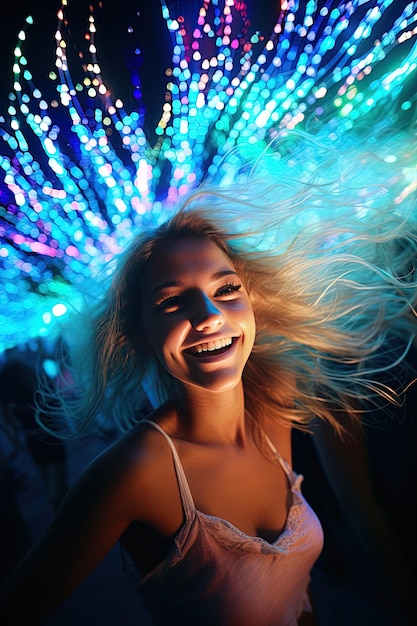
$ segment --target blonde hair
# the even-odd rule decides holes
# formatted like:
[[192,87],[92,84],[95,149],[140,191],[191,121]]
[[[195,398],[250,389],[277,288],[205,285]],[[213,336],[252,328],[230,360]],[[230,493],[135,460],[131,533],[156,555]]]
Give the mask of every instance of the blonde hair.
[[[109,289],[83,320],[85,334],[73,347],[78,363],[72,358],[69,365],[78,381],[71,394],[60,393],[60,413],[75,434],[91,426],[100,411],[111,415],[123,431],[135,424],[146,389],[152,388],[160,403],[172,393],[171,380],[149,347],[141,315],[142,287],[149,262],[167,239],[188,236],[209,238],[231,258],[250,295],[257,326],[255,345],[243,375],[247,411],[253,420],[277,419],[305,430],[316,417],[327,420],[341,433],[343,415],[359,421],[387,403],[401,404],[401,396],[414,374],[407,355],[416,334],[417,266],[417,242],[413,194],[404,193],[404,181],[387,161],[362,150],[352,151],[348,161],[337,158],[337,176],[334,170],[336,159],[325,151],[315,170],[300,169],[300,158],[284,161],[276,150],[261,155],[254,169],[232,167],[235,176],[230,175],[234,157],[220,169],[224,179],[207,183],[189,195],[163,224],[135,237],[119,262]],[[373,182],[364,185],[352,167],[356,160],[356,167],[379,173]]]

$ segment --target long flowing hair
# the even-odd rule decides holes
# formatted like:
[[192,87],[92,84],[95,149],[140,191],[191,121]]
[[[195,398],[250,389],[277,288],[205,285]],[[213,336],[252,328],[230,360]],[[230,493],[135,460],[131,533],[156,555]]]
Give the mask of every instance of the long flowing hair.
[[259,156],[235,150],[218,169],[216,181],[209,179],[169,213],[161,224],[135,236],[110,275],[111,284],[66,333],[67,366],[75,382],[59,393],[60,407],[56,410],[56,398],[51,404],[51,425],[60,414],[66,425],[62,436],[76,435],[92,426],[100,414],[110,417],[124,431],[139,420],[142,406],[149,399],[154,407],[168,398],[173,391],[172,380],[152,352],[142,320],[143,285],[149,263],[168,239],[187,235],[210,239],[231,258],[249,293],[257,323],[256,342],[243,373],[246,409],[252,420],[276,419],[305,430],[316,417],[329,421],[339,433],[343,431],[343,415],[359,421],[370,420],[383,406],[401,404],[405,390],[415,375],[410,353],[417,330],[417,257],[416,176],[409,175],[416,160],[415,149],[396,150],[395,163],[390,157],[390,146],[378,146],[378,155],[372,150],[350,146],[342,151],[296,132],[275,142]]

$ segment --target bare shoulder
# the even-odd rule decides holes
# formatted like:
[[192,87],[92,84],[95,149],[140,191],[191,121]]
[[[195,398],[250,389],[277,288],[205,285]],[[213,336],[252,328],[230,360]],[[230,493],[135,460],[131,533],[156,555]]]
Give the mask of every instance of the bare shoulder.
[[[178,499],[178,488],[171,450],[165,438],[150,425],[145,423],[139,425],[121,438],[92,462],[80,479],[78,489],[94,495],[95,499],[101,496],[119,512],[127,521],[138,520],[158,527],[166,509],[166,503],[170,501],[181,517],[181,508]],[[155,417],[149,416],[152,421]]]

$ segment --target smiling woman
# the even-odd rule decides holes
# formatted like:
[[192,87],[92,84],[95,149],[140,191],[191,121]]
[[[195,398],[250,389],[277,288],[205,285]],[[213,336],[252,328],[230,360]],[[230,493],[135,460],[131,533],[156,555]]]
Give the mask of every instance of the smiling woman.
[[153,297],[144,299],[144,327],[148,330],[147,338],[160,361],[174,378],[187,386],[201,387],[205,390],[217,391],[235,388],[241,379],[242,372],[253,346],[255,335],[254,317],[249,297],[229,258],[213,241],[187,237],[167,243],[150,264],[146,284]]
[[[380,518],[368,476],[361,427],[395,419],[395,409],[407,400],[415,372],[417,289],[416,134],[417,0],[312,0],[305,2],[222,0],[98,0],[57,0],[39,3],[23,0],[2,7],[2,46],[13,32],[0,86],[12,83],[0,120],[0,267],[4,269],[4,288],[0,296],[0,348],[50,334],[55,319],[62,322],[62,388],[41,391],[43,428],[60,437],[78,437],[105,424],[124,432],[116,444],[94,461],[68,493],[47,533],[13,572],[0,593],[1,624],[39,624],[78,587],[112,547],[120,541],[155,625],[292,626],[313,621],[308,591],[310,571],[324,543],[321,525],[305,497],[309,485],[292,468],[294,430],[311,431],[321,462],[346,518],[375,565],[367,570],[358,558],[353,577],[357,587],[368,577],[383,598],[373,619],[361,608],[342,620],[351,596],[329,616],[329,597],[336,579],[324,586],[325,621],[314,603],[319,626],[413,625],[415,587],[396,550],[393,530]],[[404,531],[404,501],[411,508],[403,473],[395,475],[391,445],[382,462],[395,497],[388,507],[399,512],[399,527],[408,553],[414,528]],[[71,326],[70,312],[85,296],[87,305]],[[354,552],[337,527],[335,535],[349,557]],[[101,282],[99,275],[110,259],[117,261]],[[16,9],[22,10],[23,24],[14,22]]]
[[[291,428],[308,430],[319,417],[341,435],[366,418],[363,401],[396,401],[404,389],[379,383],[381,370],[395,382],[399,363],[411,377],[412,367],[405,358],[415,330],[416,291],[414,274],[409,270],[417,245],[411,212],[408,220],[392,211],[386,211],[369,199],[367,224],[352,215],[364,203],[363,189],[350,197],[345,210],[346,226],[340,227],[340,215],[315,227],[313,221],[292,235],[286,229],[287,205],[280,186],[251,178],[234,186],[202,187],[189,196],[170,219],[155,229],[136,236],[120,259],[106,294],[82,315],[77,333],[69,334],[68,368],[76,381],[72,387],[58,391],[59,409],[54,396],[50,413],[60,414],[76,435],[86,430],[103,411],[128,432],[90,466],[67,495],[48,531],[4,585],[0,603],[2,615],[39,625],[85,578],[118,540],[123,545],[132,573],[155,625],[286,626],[314,624],[308,589],[311,569],[323,546],[321,524],[301,492],[301,479],[292,468]],[[139,419],[137,400],[147,392],[156,408],[144,419]],[[326,194],[326,184],[308,184],[309,193]],[[326,200],[335,199],[333,182]],[[17,603],[23,593],[28,602]]]

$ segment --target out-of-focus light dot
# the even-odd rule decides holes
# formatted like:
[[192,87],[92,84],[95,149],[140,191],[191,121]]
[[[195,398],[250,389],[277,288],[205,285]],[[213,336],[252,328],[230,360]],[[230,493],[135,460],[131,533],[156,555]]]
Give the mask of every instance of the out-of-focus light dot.
[[127,207],[125,203],[122,199],[118,198],[115,199],[115,204],[119,212],[124,213],[127,211]]
[[317,99],[325,97],[327,91],[326,87],[322,86],[314,92],[314,94]]
[[44,359],[42,362],[42,366],[45,372],[49,378],[56,378],[59,372],[59,368],[57,363],[55,360],[51,359]]
[[5,291],[10,294],[18,293],[17,292],[17,285],[12,282],[7,282],[4,286]]
[[71,257],[75,257],[79,256],[79,252],[77,248],[74,246],[70,245],[65,249],[65,253],[69,256]]
[[60,317],[66,314],[67,312],[67,307],[65,304],[61,303],[56,303],[52,308],[52,314],[56,317]]
[[351,112],[353,108],[353,105],[349,103],[343,106],[340,112],[340,114],[344,117],[348,116]]

